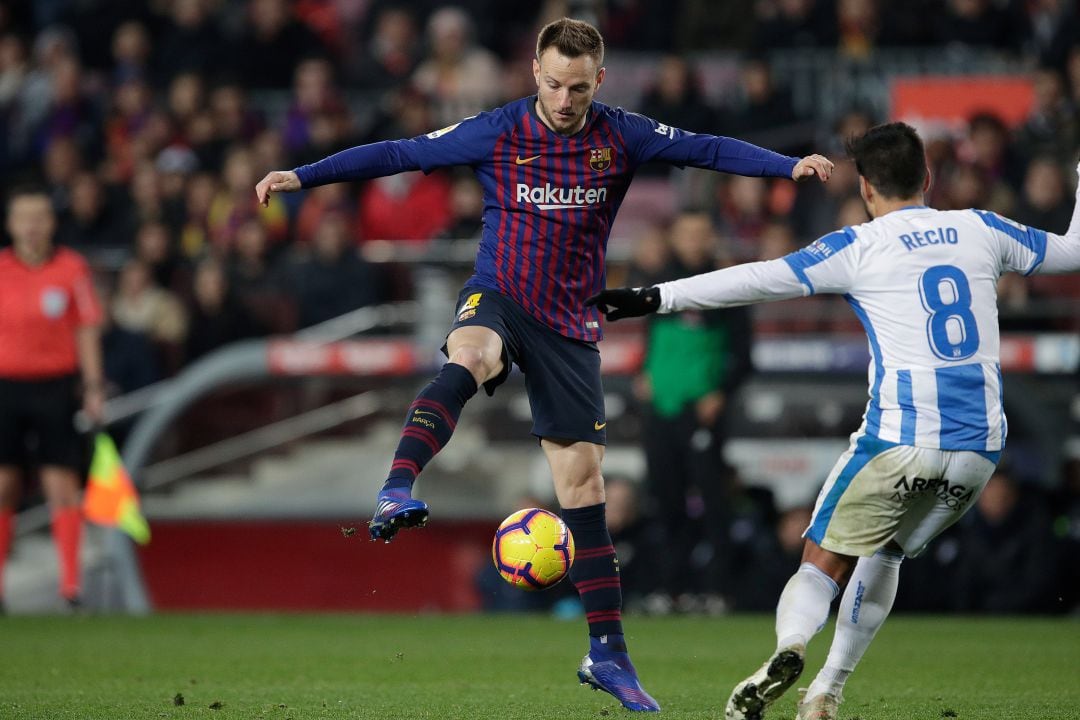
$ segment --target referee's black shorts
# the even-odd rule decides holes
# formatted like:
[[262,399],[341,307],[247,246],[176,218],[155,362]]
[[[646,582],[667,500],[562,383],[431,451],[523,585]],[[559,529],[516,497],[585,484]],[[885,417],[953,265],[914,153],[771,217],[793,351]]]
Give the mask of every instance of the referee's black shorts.
[[459,297],[458,314],[450,330],[476,325],[490,328],[502,338],[504,349],[504,372],[484,385],[489,395],[509,376],[511,362],[519,366],[524,375],[533,418],[532,434],[540,438],[584,441],[606,446],[606,420],[600,368],[600,353],[595,343],[565,337],[533,317],[509,297],[487,288],[465,287]]
[[81,471],[83,456],[83,442],[74,425],[73,418],[80,405],[78,394],[78,383],[75,374],[51,378],[28,380],[0,378],[0,465],[55,465]]

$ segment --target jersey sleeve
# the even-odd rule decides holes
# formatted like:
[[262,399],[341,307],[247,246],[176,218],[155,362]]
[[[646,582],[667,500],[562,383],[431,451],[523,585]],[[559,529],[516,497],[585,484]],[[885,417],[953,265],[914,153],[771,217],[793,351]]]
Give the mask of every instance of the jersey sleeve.
[[376,142],[351,148],[295,169],[303,188],[307,188],[336,182],[368,179],[410,171],[421,170],[427,173],[437,168],[458,165],[475,165],[490,157],[494,143],[500,132],[495,113],[481,113],[458,123],[427,134],[408,139]]
[[660,313],[669,313],[692,309],[701,310],[732,307],[761,302],[788,299],[806,295],[805,289],[782,259],[748,263],[660,284]]
[[849,226],[842,229],[825,235],[809,245],[782,258],[806,290],[806,294],[831,293],[841,294],[849,292],[854,284],[858,265],[857,238],[856,231]]
[[1046,256],[1048,240],[1048,233],[1037,228],[1029,227],[993,212],[976,209],[972,210],[985,226],[997,245],[1002,272],[1016,272],[1026,275],[1034,273],[1043,263]]
[[651,161],[661,161],[681,167],[688,166],[747,176],[769,176],[790,178],[798,159],[780,154],[734,138],[689,132],[657,121],[639,114],[619,111],[618,120],[632,163],[639,164]]
[[807,247],[778,259],[744,264],[659,285],[661,297],[659,312],[664,313],[692,309],[720,308],[809,296],[818,293],[846,293],[852,288],[857,264],[854,229],[847,228],[822,237]]
[[1047,232],[1047,247],[1044,261],[1033,270],[1037,273],[1063,273],[1080,271],[1080,227],[1076,233],[1067,233],[1063,236]]
[[93,284],[91,272],[88,265],[81,257],[75,256],[72,265],[73,269],[71,275],[71,291],[74,302],[72,307],[75,317],[76,324],[80,327],[93,327],[100,326],[103,321],[103,311]]
[[[1069,226],[1064,235],[1059,235],[1052,233],[1046,233],[1046,246],[1045,255],[1042,263],[1034,268],[1035,273],[1052,273],[1071,272],[1080,270],[1080,184],[1078,184],[1072,217]],[[1080,177],[1080,164],[1076,169]]]
[[475,165],[490,159],[497,138],[506,130],[500,122],[501,116],[498,112],[484,112],[455,124],[413,139],[421,169],[426,173],[436,168],[459,165]]

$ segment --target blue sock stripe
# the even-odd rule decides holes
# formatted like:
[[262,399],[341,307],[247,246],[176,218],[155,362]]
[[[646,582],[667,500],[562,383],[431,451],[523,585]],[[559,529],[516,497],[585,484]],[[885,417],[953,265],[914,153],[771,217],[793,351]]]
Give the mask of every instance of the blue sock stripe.
[[905,553],[901,550],[899,551],[888,548],[880,548],[875,554],[887,559],[902,560],[906,557]]

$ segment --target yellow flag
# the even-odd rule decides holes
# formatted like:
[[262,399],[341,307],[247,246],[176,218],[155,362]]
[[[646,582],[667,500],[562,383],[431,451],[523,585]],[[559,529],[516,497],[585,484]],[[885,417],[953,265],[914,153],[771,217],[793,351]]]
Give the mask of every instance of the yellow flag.
[[101,432],[95,437],[95,447],[90,469],[89,478],[83,502],[83,512],[86,519],[97,524],[120,528],[140,544],[147,544],[150,539],[150,529],[141,512],[138,495],[129,475],[124,467],[114,442],[108,434]]

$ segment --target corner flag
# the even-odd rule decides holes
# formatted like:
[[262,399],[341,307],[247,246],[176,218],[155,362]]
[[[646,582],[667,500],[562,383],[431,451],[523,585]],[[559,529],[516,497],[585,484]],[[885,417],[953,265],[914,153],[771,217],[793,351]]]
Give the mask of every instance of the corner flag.
[[97,524],[120,528],[140,544],[147,544],[150,539],[150,529],[140,510],[138,494],[122,462],[113,440],[108,434],[101,432],[96,435],[94,452],[91,464],[88,482],[83,502],[83,511],[86,519]]

